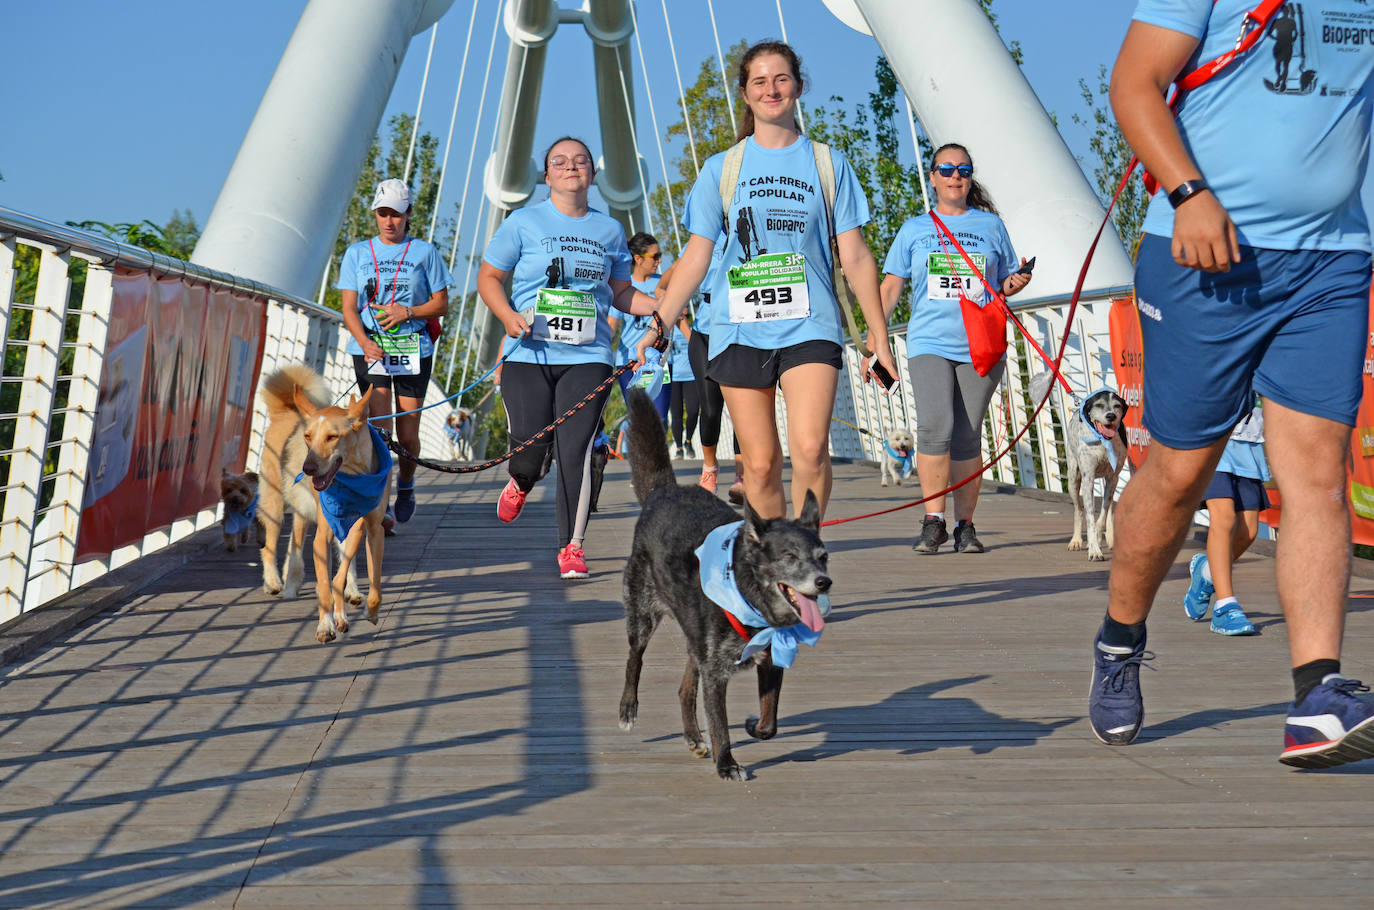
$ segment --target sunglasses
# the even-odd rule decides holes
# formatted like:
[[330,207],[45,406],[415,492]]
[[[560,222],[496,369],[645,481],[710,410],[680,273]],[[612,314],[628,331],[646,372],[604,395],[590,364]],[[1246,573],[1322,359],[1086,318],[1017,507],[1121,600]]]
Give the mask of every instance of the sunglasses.
[[948,164],[939,164],[932,169],[942,177],[948,178],[952,177],[957,173],[960,177],[969,178],[972,176],[974,170],[972,164],[962,164],[958,165]]
[[663,257],[662,252],[651,255],[643,255],[638,258],[646,258],[654,260],[659,262]]
[[571,158],[561,155],[553,157],[549,161],[549,168],[555,170],[561,170],[573,168],[581,169],[590,167],[592,162],[589,156],[585,155],[577,155]]

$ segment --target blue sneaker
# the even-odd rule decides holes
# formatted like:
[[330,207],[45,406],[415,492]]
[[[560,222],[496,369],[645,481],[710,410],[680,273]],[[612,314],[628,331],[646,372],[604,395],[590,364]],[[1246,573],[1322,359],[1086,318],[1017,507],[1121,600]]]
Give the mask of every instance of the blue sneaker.
[[1214,609],[1211,624],[1211,631],[1222,635],[1233,636],[1245,636],[1257,634],[1256,630],[1238,603],[1234,602],[1225,606]]
[[414,514],[416,507],[416,501],[414,487],[398,487],[394,510],[395,522],[402,523],[408,522]]
[[1143,701],[1139,681],[1139,670],[1142,663],[1154,659],[1154,654],[1145,650],[1145,638],[1133,649],[1113,646],[1101,641],[1100,632],[1094,644],[1094,665],[1089,705],[1089,720],[1093,734],[1100,742],[1110,745],[1123,745],[1131,743],[1137,736],[1143,721]]
[[1214,591],[1213,583],[1207,581],[1203,573],[1203,568],[1207,563],[1206,553],[1198,553],[1192,557],[1189,564],[1190,584],[1183,602],[1186,614],[1194,621],[1201,621],[1208,611]]
[[1300,768],[1328,768],[1354,761],[1374,757],[1374,705],[1357,697],[1355,693],[1369,691],[1369,687],[1357,681],[1332,672],[1300,702],[1290,706],[1284,733],[1284,748],[1279,760],[1284,764]]

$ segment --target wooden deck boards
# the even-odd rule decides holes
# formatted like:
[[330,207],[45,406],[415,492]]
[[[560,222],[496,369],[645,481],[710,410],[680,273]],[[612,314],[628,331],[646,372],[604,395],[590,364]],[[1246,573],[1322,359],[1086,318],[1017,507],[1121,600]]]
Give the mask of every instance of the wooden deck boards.
[[[1262,636],[1227,640],[1182,617],[1184,552],[1150,622],[1155,672],[1144,672],[1148,724],[1138,744],[1113,750],[1093,742],[1084,720],[1091,637],[1105,604],[1106,569],[1064,549],[1071,519],[1065,504],[985,492],[978,515],[987,554],[918,556],[909,550],[916,509],[829,528],[837,608],[818,648],[804,649],[784,686],[777,739],[750,741],[741,723],[756,708],[752,675],[740,676],[729,693],[737,756],[755,777],[728,784],[682,746],[675,692],[683,663],[680,634],[667,623],[649,648],[636,730],[626,735],[615,724],[625,653],[619,574],[636,517],[623,465],[612,465],[588,544],[590,581],[558,580],[550,484],[537,489],[517,525],[502,527],[493,514],[500,472],[454,478],[423,475],[417,517],[388,543],[382,619],[325,648],[314,643],[314,596],[281,603],[260,593],[256,554],[211,552],[0,677],[0,907],[584,906],[1065,907],[1290,907],[1295,903],[1367,906],[1374,846],[1369,764],[1318,774],[1294,772],[1275,762],[1288,698],[1287,644],[1267,558],[1247,557],[1236,569],[1237,584]],[[832,518],[907,501],[914,489],[880,489],[874,469],[839,466]],[[1345,671],[1374,677],[1374,600],[1352,599]]]

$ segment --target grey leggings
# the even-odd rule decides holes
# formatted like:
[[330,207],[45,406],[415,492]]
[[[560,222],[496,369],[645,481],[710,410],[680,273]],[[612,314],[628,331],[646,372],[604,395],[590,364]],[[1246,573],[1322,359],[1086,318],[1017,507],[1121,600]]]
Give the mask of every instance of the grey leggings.
[[921,354],[909,359],[909,372],[917,416],[917,452],[926,455],[947,455],[957,461],[981,457],[982,423],[988,406],[1005,369],[1005,359],[995,365],[985,377],[979,376],[971,363],[955,362],[934,354]]

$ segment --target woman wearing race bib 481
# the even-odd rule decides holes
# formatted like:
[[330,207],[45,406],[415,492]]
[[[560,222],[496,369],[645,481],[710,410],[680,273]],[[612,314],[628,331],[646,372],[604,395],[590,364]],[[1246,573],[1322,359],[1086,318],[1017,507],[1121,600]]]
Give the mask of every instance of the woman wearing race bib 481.
[[[351,337],[346,350],[352,357],[360,393],[375,385],[369,406],[375,416],[421,408],[430,377],[434,347],[426,329],[426,320],[448,313],[447,287],[452,279],[439,253],[430,243],[407,235],[412,203],[408,186],[397,178],[379,182],[372,205],[378,226],[378,236],[349,246],[341,262],[336,288],[340,289],[342,316]],[[415,461],[399,459],[397,496],[394,508],[394,521],[406,522],[415,510],[414,482]],[[418,457],[420,453],[420,413],[395,417],[395,436],[401,447]]]
[[[790,45],[770,40],[752,46],[741,59],[737,84],[747,107],[740,132],[743,154],[733,188],[721,186],[730,151],[708,158],[687,201],[685,221],[691,236],[658,311],[665,326],[672,326],[708,271],[716,241],[726,237],[723,258],[711,288],[708,376],[720,384],[738,439],[748,505],[763,518],[781,518],[787,510],[782,481],[782,449],[775,424],[775,393],[780,387],[787,411],[794,511],[799,514],[807,490],[814,492],[824,511],[833,481],[827,442],[842,359],[842,320],[833,280],[831,234],[837,235],[840,262],[873,330],[871,340],[880,364],[894,371],[881,311],[877,267],[859,229],[870,220],[867,202],[852,168],[841,154],[832,151],[834,197],[832,226],[813,145],[798,129],[795,106],[804,86],[800,63]],[[652,328],[638,345],[639,358],[658,335]]]
[[[1008,297],[1017,293],[1030,281],[1030,272],[1021,272],[1006,229],[986,191],[973,177],[973,162],[966,148],[951,142],[935,151],[930,176],[936,197],[935,212],[916,216],[903,223],[887,255],[881,289],[885,316],[893,313],[908,278],[914,286],[907,340],[911,386],[918,416],[916,466],[923,494],[942,490],[978,471],[981,466],[981,427],[985,412],[1005,368],[1004,355],[979,369],[965,322],[966,305],[995,306],[982,279]],[[980,486],[973,480],[954,492],[955,552],[983,552],[972,523]],[[947,539],[944,495],[928,501],[921,532],[913,548],[918,553],[934,553]],[[1005,324],[1000,329],[1001,350],[1005,352]]]
[[[528,439],[585,398],[612,374],[611,329],[607,318],[611,307],[635,315],[652,315],[656,301],[631,285],[631,257],[620,223],[588,206],[588,192],[595,174],[592,155],[583,141],[565,137],[554,142],[545,155],[545,181],[551,190],[548,200],[513,211],[485,248],[476,287],[484,303],[503,324],[507,337],[501,384],[512,446]],[[559,572],[562,578],[588,577],[583,544],[590,505],[590,456],[609,388],[604,388],[550,434],[509,459],[510,479],[498,502],[498,518],[511,523],[521,512],[527,495],[541,476],[551,444],[558,471]],[[513,293],[508,297],[503,284],[511,277]]]

